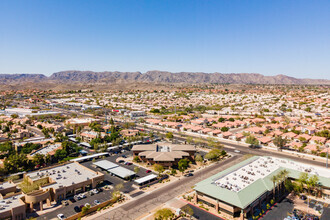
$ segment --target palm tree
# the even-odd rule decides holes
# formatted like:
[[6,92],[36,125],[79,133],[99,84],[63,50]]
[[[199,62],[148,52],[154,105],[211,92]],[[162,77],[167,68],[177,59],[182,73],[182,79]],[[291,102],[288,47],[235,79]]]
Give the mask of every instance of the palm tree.
[[285,183],[288,177],[289,171],[288,171],[285,169],[281,171],[279,175],[281,179],[282,182]]
[[318,188],[316,187],[320,184],[318,184],[319,180],[318,176],[314,175],[308,179],[308,183],[310,187],[311,187],[313,191],[316,191],[314,190]]
[[305,185],[307,185],[308,179],[308,174],[306,173],[301,173],[299,177],[298,181],[300,184],[302,189],[304,186]]
[[273,198],[275,201],[275,196],[276,184],[278,179],[277,175],[273,175],[271,178],[271,179],[273,183]]

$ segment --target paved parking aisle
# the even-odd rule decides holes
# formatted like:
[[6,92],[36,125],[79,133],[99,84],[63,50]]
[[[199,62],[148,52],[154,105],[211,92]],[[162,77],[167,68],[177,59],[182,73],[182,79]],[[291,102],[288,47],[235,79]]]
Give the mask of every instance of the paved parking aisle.
[[103,191],[97,194],[92,195],[92,196],[87,193],[86,194],[87,198],[82,199],[73,203],[72,202],[68,200],[69,204],[70,205],[65,206],[59,205],[63,207],[57,209],[54,211],[43,215],[37,218],[38,219],[50,219],[57,218],[57,215],[61,213],[62,214],[66,217],[76,214],[75,210],[74,212],[74,207],[76,206],[80,207],[82,205],[86,205],[84,204],[88,203],[92,206],[95,206],[94,201],[97,200],[101,203],[111,199],[112,195],[111,196],[112,190],[103,190]]

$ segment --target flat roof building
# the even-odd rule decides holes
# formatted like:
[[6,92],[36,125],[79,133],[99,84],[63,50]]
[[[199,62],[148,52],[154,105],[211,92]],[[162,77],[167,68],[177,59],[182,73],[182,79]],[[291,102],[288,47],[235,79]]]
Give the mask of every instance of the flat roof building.
[[22,220],[26,219],[26,206],[23,200],[22,199],[23,195],[21,194],[8,197],[3,197],[0,193],[0,218],[3,219]]
[[217,211],[222,211],[235,217],[248,218],[253,215],[253,210],[264,202],[269,202],[272,197],[273,199],[273,191],[274,185],[271,179],[271,177],[278,174],[284,169],[288,171],[288,178],[294,180],[298,179],[301,173],[305,172],[311,175],[317,175],[322,189],[323,197],[330,198],[330,171],[324,168],[305,164],[289,160],[272,157],[260,157],[256,156],[246,160],[227,169],[207,179],[196,184],[194,188],[195,190],[195,202],[202,202],[213,208]]

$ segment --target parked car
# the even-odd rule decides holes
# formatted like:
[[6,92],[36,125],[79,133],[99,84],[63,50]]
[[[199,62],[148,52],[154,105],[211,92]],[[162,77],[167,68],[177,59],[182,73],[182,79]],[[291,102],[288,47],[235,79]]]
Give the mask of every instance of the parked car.
[[132,163],[130,162],[125,162],[124,165],[132,165]]
[[100,190],[94,189],[92,191],[94,194],[98,194],[100,192],[98,191]]
[[89,190],[89,195],[92,195],[90,196],[94,195],[94,193],[92,189],[90,192]]
[[65,218],[64,214],[58,214],[57,217],[59,220],[64,220]]
[[193,173],[188,173],[183,176],[187,177],[193,176]]
[[123,158],[127,158],[127,156],[126,155],[122,155]]
[[91,207],[92,206],[88,203],[84,203],[86,204],[83,206],[87,207]]
[[86,198],[86,195],[84,193],[80,193],[82,194],[79,194],[79,197],[82,199]]
[[119,160],[118,163],[124,163],[126,161],[122,160]]
[[75,201],[77,201],[81,199],[80,195],[75,195],[74,197]]
[[76,206],[75,205],[74,210],[75,212],[79,213],[81,211],[80,207]]
[[66,206],[69,205],[68,201],[66,200],[62,200],[62,205]]
[[97,205],[101,204],[100,203],[98,200],[94,200],[94,204]]
[[70,198],[69,201],[72,201],[70,202],[75,203],[77,200],[73,197],[74,198]]
[[150,170],[146,170],[146,174],[147,173],[153,172]]
[[239,153],[241,152],[238,150],[234,150],[234,152]]

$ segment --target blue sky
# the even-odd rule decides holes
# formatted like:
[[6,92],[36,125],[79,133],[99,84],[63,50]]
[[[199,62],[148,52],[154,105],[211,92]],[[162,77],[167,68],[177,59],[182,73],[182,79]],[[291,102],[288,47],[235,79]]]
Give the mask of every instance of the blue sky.
[[47,1],[27,0],[0,0],[0,73],[42,73],[48,75],[54,72],[65,70],[118,71],[137,71],[160,70],[176,72],[182,71],[234,73],[260,73],[266,75],[283,74],[300,78],[330,78],[330,1],[280,0],[198,0],[175,0],[169,1],[154,0],[146,1],[140,0],[96,1],[52,0]]

